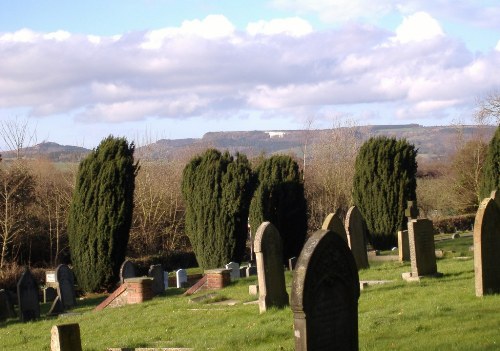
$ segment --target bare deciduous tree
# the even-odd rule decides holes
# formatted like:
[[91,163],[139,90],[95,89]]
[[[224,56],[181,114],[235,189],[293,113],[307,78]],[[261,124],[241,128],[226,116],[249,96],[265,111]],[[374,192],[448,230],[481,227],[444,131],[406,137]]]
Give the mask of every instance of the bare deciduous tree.
[[487,95],[486,97],[478,99],[478,109],[475,114],[474,117],[477,123],[482,125],[487,124],[494,124],[496,121],[496,125],[500,125],[500,91],[494,91]]
[[12,120],[0,121],[0,136],[3,140],[7,147],[11,150],[16,152],[16,158],[19,159],[22,157],[22,150],[36,143],[36,128],[31,128],[30,124],[28,119],[20,120],[16,116],[16,118]]

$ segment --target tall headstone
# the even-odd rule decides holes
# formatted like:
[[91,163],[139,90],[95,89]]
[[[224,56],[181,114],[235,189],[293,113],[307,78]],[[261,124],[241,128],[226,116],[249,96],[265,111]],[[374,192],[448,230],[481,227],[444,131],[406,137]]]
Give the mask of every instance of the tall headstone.
[[345,227],[347,235],[348,244],[353,254],[358,270],[361,269],[369,268],[365,237],[366,239],[366,226],[360,211],[356,206],[352,206],[348,211],[346,216],[345,223]]
[[234,262],[231,262],[227,264],[226,263],[225,268],[231,270],[230,275],[231,281],[235,281],[240,279],[240,266],[238,263]]
[[410,261],[410,251],[408,235],[408,230],[401,230],[403,231],[398,231],[398,239],[399,261],[401,262],[405,262]]
[[162,293],[165,291],[164,278],[164,272],[162,267],[160,263],[156,265],[151,265],[148,272],[148,276],[152,278],[153,278],[152,286],[153,294],[157,295]]
[[344,225],[341,220],[339,215],[339,211],[338,210],[334,213],[332,213],[328,214],[323,223],[321,229],[326,230],[330,230],[340,236],[346,243],[348,242],[347,235]]
[[408,222],[408,235],[410,251],[411,268],[411,272],[407,273],[403,273],[403,279],[410,281],[415,280],[419,280],[419,277],[426,276],[438,276],[442,275],[437,270],[436,258],[435,254],[434,231],[432,221],[425,219],[410,219]]
[[185,269],[180,269],[176,271],[176,284],[177,288],[182,288],[186,286],[188,280],[187,277],[187,273]]
[[38,284],[28,268],[26,268],[22,274],[17,284],[18,303],[20,314],[20,320],[23,322],[30,321],[36,319],[40,317],[39,292]]
[[483,199],[479,207],[476,216],[474,226],[474,256],[475,286],[476,296],[480,296],[500,293],[500,193],[497,191],[493,191],[490,198]]
[[75,324],[56,325],[52,327],[51,332],[51,351],[82,351],[79,325],[75,323]]
[[122,264],[120,270],[120,283],[123,284],[125,279],[132,278],[136,277],[135,267],[133,263],[129,260],[125,260]]
[[12,318],[16,317],[16,315],[13,304],[10,297],[8,292],[3,289],[0,289],[0,321],[4,321],[8,318]]
[[286,291],[283,260],[283,246],[279,232],[274,225],[269,222],[264,222],[258,228],[255,237],[254,244],[254,248],[257,264],[257,270],[259,289],[259,309],[261,313],[265,312],[269,307],[283,307],[289,305],[289,298]]
[[360,289],[358,271],[353,255],[347,244],[341,236],[329,230],[322,229],[314,233],[307,241],[300,255],[294,272],[292,286],[291,306],[294,316],[294,325],[295,351],[330,350],[358,350],[358,301],[360,294]]
[[65,309],[71,308],[76,305],[76,296],[74,287],[75,281],[73,273],[69,267],[64,264],[60,264],[56,269],[55,273],[56,277],[56,280],[58,284],[57,291],[61,301]]

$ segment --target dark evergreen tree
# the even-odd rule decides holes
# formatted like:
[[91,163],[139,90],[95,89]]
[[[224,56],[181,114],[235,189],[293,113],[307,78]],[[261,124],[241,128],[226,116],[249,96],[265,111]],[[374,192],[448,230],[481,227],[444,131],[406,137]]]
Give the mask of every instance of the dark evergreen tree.
[[73,267],[79,286],[85,291],[90,292],[113,288],[118,279],[120,265],[124,261],[128,242],[133,210],[133,198],[135,181],[138,165],[134,163],[134,143],[129,144],[125,138],[117,138],[109,136],[80,163],[68,219],[68,237]]
[[307,232],[307,206],[304,191],[304,187],[298,165],[291,157],[282,155],[277,155],[264,160],[259,166],[256,172],[258,176],[258,186],[251,201],[250,210],[250,221],[253,237],[258,227],[262,222],[267,221],[271,222],[279,231],[283,241],[283,259],[286,260],[291,257],[298,257],[304,244]]
[[237,154],[233,158],[228,152],[222,153],[214,149],[210,149],[201,155],[194,157],[186,166],[183,171],[182,192],[186,205],[185,224],[186,233],[190,240],[199,265],[204,269],[220,267],[231,261],[241,262],[245,250],[248,228],[248,212],[252,188],[251,183],[251,171],[249,162],[245,155]]
[[384,249],[394,246],[397,242],[397,230],[406,229],[407,221],[404,213],[408,200],[416,200],[416,178],[417,164],[416,159],[417,151],[413,145],[404,140],[396,140],[395,138],[375,137],[365,142],[360,149],[355,164],[355,174],[353,184],[353,196],[354,202],[359,208],[367,224],[368,230],[371,236],[372,243],[375,248]]
[[492,139],[489,144],[486,158],[483,170],[480,187],[480,191],[481,199],[483,199],[490,196],[492,190],[500,190],[500,126],[498,126]]

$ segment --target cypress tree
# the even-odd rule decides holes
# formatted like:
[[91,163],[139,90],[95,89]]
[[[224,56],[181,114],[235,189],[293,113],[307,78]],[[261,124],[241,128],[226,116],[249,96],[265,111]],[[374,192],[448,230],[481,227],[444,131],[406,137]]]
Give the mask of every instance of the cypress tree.
[[489,144],[486,158],[483,170],[480,186],[480,191],[481,199],[483,199],[490,196],[492,190],[500,190],[500,126],[498,126],[492,139]]
[[298,165],[291,157],[282,155],[275,155],[263,161],[259,166],[256,172],[258,176],[258,186],[255,192],[250,205],[250,222],[253,235],[261,223],[265,221],[270,221],[279,230],[283,243],[283,259],[285,260],[291,257],[298,257],[304,244],[307,232],[307,206],[304,191],[304,187]]
[[394,138],[376,137],[371,138],[362,145],[355,162],[355,174],[353,182],[353,196],[354,202],[359,208],[366,222],[374,247],[382,249],[389,248],[395,245],[397,241],[396,234],[398,230],[406,229],[407,221],[404,213],[408,200],[416,200],[416,178],[417,164],[416,159],[417,151],[413,145],[404,140],[398,140]]
[[125,258],[132,218],[134,185],[135,177],[138,167],[134,162],[133,154],[135,148],[133,143],[129,144],[125,138],[116,138],[110,135],[80,163],[68,219],[68,234],[71,256],[75,274],[79,285],[84,291],[93,292],[103,289],[111,289],[118,280],[119,268]]
[[240,262],[244,254],[248,228],[248,211],[251,193],[251,171],[249,162],[245,155],[237,154],[233,158],[228,152],[222,153],[214,149],[209,149],[204,154],[194,157],[186,166],[183,171],[182,192],[186,205],[185,224],[186,233],[190,240],[199,265],[203,268],[211,268],[220,267],[231,261]]

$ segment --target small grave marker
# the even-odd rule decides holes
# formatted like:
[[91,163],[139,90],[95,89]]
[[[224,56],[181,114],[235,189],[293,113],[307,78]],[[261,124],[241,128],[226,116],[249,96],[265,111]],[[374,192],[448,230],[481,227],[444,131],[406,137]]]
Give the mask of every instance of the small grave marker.
[[234,262],[231,262],[227,264],[226,263],[225,268],[231,270],[230,277],[231,275],[231,281],[235,281],[240,279],[240,266],[238,263]]
[[182,288],[186,286],[188,280],[187,279],[187,273],[185,269],[180,269],[176,271],[176,284],[177,288]]
[[79,325],[75,323],[75,324],[56,325],[52,327],[51,332],[51,351],[82,351]]

